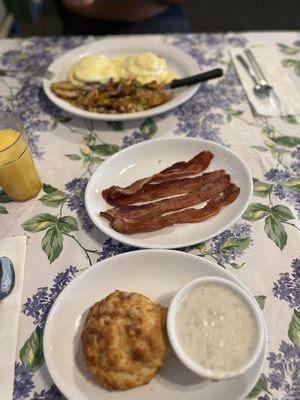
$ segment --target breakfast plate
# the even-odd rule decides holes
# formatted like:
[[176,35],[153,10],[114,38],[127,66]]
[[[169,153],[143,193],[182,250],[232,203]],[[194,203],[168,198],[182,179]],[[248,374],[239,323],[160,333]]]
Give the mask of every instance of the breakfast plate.
[[50,374],[54,382],[68,400],[100,400],[110,398],[114,400],[151,400],[155,397],[166,400],[197,400],[201,399],[210,400],[243,400],[259,379],[266,354],[266,331],[264,326],[264,341],[263,348],[255,364],[242,375],[235,378],[216,382],[201,378],[188,370],[175,356],[173,352],[169,352],[159,373],[149,384],[134,389],[117,392],[110,392],[98,385],[86,368],[82,360],[82,354],[80,339],[84,320],[90,307],[97,301],[105,297],[117,289],[127,291],[135,291],[151,298],[155,302],[168,307],[176,291],[188,282],[198,277],[216,276],[234,282],[250,293],[244,284],[224,269],[209,261],[194,255],[172,250],[139,250],[115,256],[100,262],[83,272],[69,284],[57,298],[48,316],[45,328],[43,343],[45,360]]
[[[252,180],[250,172],[247,166],[237,155],[227,148],[214,142],[193,138],[167,138],[142,142],[119,152],[104,162],[94,173],[87,186],[85,194],[85,203],[88,214],[96,226],[106,234],[119,241],[139,248],[178,248],[193,245],[207,240],[222,232],[234,223],[245,211],[251,199],[252,193]],[[221,209],[218,214],[204,221],[197,223],[178,224],[152,232],[129,234],[120,233],[114,230],[106,219],[100,217],[99,212],[106,210],[111,207],[101,195],[103,190],[113,185],[125,186],[141,178],[149,176],[178,161],[187,161],[201,151],[210,151],[215,155],[209,166],[204,172],[223,169],[230,175],[232,180],[240,189],[240,194],[234,202]]]
[[90,112],[74,106],[54,94],[50,87],[53,82],[65,80],[69,70],[72,65],[83,57],[89,54],[104,54],[109,58],[122,57],[139,54],[145,52],[152,52],[162,57],[166,60],[170,70],[176,73],[179,78],[194,75],[199,73],[200,69],[196,61],[190,56],[181,50],[173,46],[167,44],[157,39],[131,37],[131,38],[118,37],[120,38],[108,38],[78,47],[66,53],[54,61],[48,68],[48,74],[43,81],[43,87],[46,95],[55,105],[67,112],[77,116],[89,119],[109,121],[123,121],[149,117],[166,112],[180,105],[192,97],[197,90],[199,85],[195,85],[174,90],[172,99],[166,103],[156,107],[143,111],[131,113],[114,114]]

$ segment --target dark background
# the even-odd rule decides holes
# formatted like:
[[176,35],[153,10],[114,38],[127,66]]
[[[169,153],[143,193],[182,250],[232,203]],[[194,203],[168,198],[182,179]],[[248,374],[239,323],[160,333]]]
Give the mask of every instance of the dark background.
[[[300,0],[190,0],[186,6],[190,21],[190,27],[192,32],[242,31],[261,30],[300,30]],[[61,24],[55,9],[54,0],[44,0],[39,20],[32,22],[20,23],[20,34],[24,36],[37,35],[61,35]]]

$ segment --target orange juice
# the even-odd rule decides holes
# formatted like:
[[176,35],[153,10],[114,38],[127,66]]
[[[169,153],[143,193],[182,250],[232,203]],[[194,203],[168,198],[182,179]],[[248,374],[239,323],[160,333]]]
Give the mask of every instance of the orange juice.
[[0,185],[4,190],[13,200],[20,201],[24,201],[32,198],[37,195],[41,188],[41,182],[37,173],[25,140],[22,134],[12,129],[4,129],[0,131]]

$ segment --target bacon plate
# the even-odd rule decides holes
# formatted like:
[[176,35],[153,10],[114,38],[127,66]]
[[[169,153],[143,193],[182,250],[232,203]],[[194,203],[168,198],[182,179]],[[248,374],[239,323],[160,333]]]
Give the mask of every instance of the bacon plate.
[[109,188],[102,191],[102,195],[105,200],[113,204],[114,200],[125,195],[131,195],[139,191],[145,184],[150,183],[156,183],[198,174],[206,169],[210,163],[214,155],[209,151],[203,151],[198,154],[190,160],[186,162],[182,161],[178,162],[156,174],[136,181],[130,185],[124,188],[117,186],[112,186]]
[[227,189],[230,183],[230,175],[226,174],[222,175],[213,182],[202,185],[200,189],[187,194],[166,199],[155,202],[137,206],[132,206],[113,208],[99,214],[110,221],[112,221],[117,217],[121,217],[127,220],[125,221],[143,218],[150,218],[161,215],[167,212],[175,211],[192,206],[207,200],[213,197]]
[[196,190],[200,189],[202,185],[215,181],[220,176],[225,174],[225,170],[221,169],[207,173],[201,175],[193,178],[185,178],[172,180],[159,183],[155,184],[147,184],[140,190],[132,195],[124,196],[118,198],[113,200],[113,204],[117,206],[127,206],[137,202],[147,202],[161,198],[185,193],[189,193]]
[[222,207],[234,202],[241,190],[235,184],[231,183],[224,193],[213,198],[208,202],[206,206],[200,209],[189,208],[184,210],[162,216],[158,216],[153,218],[143,218],[143,217],[133,220],[129,220],[118,215],[111,223],[112,227],[118,232],[126,234],[130,234],[154,231],[176,224],[187,223],[194,223],[203,221],[219,213]]

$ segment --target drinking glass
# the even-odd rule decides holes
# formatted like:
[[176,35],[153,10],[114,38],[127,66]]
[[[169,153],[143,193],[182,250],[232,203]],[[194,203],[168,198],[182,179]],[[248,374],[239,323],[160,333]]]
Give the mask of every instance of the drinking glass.
[[24,130],[22,123],[18,117],[13,114],[5,112],[0,112],[0,185],[4,190],[13,200],[20,201],[25,201],[34,197],[39,193],[42,185],[29,150],[27,142],[27,136]]

